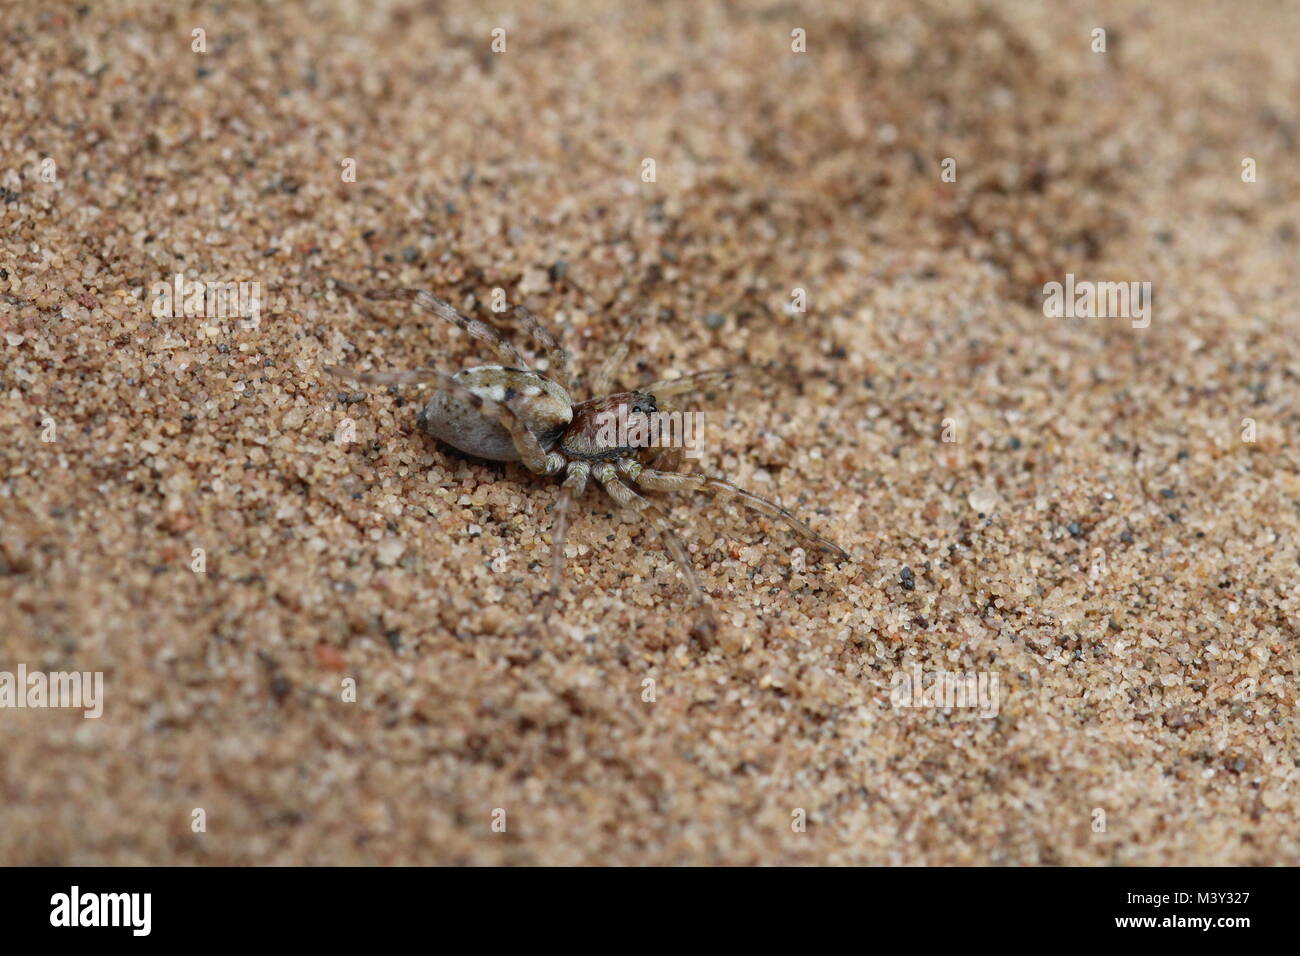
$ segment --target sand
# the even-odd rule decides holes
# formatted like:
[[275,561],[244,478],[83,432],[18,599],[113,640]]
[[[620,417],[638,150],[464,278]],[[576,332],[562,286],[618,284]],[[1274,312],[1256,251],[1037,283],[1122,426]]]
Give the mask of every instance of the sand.
[[[1300,9],[1293,4],[887,3],[458,4],[18,3],[0,25],[0,671],[103,673],[102,717],[67,708],[0,708],[0,864],[1297,864],[1297,340],[1300,167],[1296,164]],[[588,376],[639,320],[621,385],[736,364],[763,372],[709,404],[703,466],[780,500],[855,556],[841,565],[738,506],[674,495],[667,503],[722,625],[714,642],[695,640],[683,580],[648,528],[590,490],[571,533],[562,598],[543,615],[556,481],[451,455],[416,432],[419,391],[349,384],[321,374],[324,364],[457,370],[494,356],[406,302],[356,302],[333,281],[424,287],[489,320],[495,288],[553,323]],[[1044,283],[1075,280],[1151,282],[1151,318],[1045,316]],[[260,318],[153,313],[178,272],[188,281],[260,283]],[[911,706],[902,679],[971,674],[987,706]]]

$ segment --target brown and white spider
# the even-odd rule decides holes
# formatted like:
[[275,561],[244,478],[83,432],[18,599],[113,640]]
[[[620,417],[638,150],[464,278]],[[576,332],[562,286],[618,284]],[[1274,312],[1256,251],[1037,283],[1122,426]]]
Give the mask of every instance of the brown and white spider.
[[635,391],[604,394],[615,368],[626,355],[626,339],[610,355],[589,387],[590,399],[575,403],[568,371],[568,354],[533,314],[520,305],[513,312],[547,355],[547,375],[530,370],[522,354],[490,325],[464,315],[428,292],[414,289],[368,290],[335,280],[344,292],[371,299],[408,299],[493,347],[504,364],[480,366],[449,374],[430,368],[392,372],[363,372],[327,365],[326,372],[376,385],[433,384],[436,389],[416,420],[421,430],[471,456],[496,461],[521,461],[532,473],[549,476],[564,473],[563,484],[553,512],[551,596],[555,596],[562,576],[565,544],[573,503],[584,493],[589,477],[595,479],[616,503],[648,519],[683,572],[693,604],[707,604],[681,539],[661,510],[627,483],[649,491],[698,491],[735,496],[750,509],[783,521],[805,538],[843,560],[852,560],[847,552],[772,501],[745,490],[723,477],[655,469],[663,447],[608,444],[600,427],[608,414],[623,414],[629,419],[675,408],[673,400],[732,377],[732,370],[715,370],[646,385]]

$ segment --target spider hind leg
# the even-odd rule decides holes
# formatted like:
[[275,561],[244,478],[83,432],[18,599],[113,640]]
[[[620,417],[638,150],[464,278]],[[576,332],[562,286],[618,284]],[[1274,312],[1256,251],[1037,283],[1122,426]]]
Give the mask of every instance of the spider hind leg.
[[335,285],[344,292],[353,296],[373,300],[409,300],[492,347],[503,362],[509,367],[528,370],[528,365],[521,352],[496,329],[489,324],[465,315],[443,300],[426,291],[412,288],[382,289],[368,290],[354,284],[335,279]]
[[568,353],[560,344],[557,338],[532,312],[522,305],[516,305],[513,310],[538,345],[545,350],[547,359],[547,377],[553,380],[567,392],[571,392],[571,381],[569,367],[570,357]]

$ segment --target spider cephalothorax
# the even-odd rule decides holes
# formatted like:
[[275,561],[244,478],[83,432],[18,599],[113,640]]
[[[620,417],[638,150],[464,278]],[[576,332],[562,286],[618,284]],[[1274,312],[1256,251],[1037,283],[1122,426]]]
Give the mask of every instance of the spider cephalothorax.
[[560,438],[560,449],[566,456],[591,462],[617,460],[638,455],[641,450],[651,446],[645,441],[632,441],[622,445],[605,437],[616,429],[612,427],[620,423],[638,433],[645,434],[650,430],[641,423],[658,411],[655,395],[642,392],[624,392],[593,398],[574,406],[572,420]]
[[531,371],[522,354],[488,324],[466,316],[438,298],[421,290],[364,291],[350,284],[338,283],[343,290],[372,299],[409,299],[492,346],[506,364],[481,366],[449,374],[430,368],[399,372],[360,372],[327,366],[330,373],[374,384],[434,384],[435,390],[417,418],[420,429],[471,456],[498,461],[520,461],[532,472],[545,475],[565,473],[552,530],[552,592],[561,579],[570,510],[592,477],[619,504],[649,519],[685,576],[693,601],[706,602],[682,542],[662,511],[633,487],[654,491],[686,490],[734,496],[751,509],[784,522],[802,536],[845,561],[849,554],[777,504],[738,487],[724,477],[654,469],[665,449],[642,439],[611,440],[609,428],[614,421],[635,426],[616,433],[642,435],[647,417],[674,409],[673,400],[731,376],[728,370],[711,371],[646,385],[635,391],[604,394],[613,367],[623,356],[615,352],[589,386],[594,397],[576,403],[571,396],[567,354],[534,316],[520,305],[514,310],[537,343],[547,352],[547,376]]

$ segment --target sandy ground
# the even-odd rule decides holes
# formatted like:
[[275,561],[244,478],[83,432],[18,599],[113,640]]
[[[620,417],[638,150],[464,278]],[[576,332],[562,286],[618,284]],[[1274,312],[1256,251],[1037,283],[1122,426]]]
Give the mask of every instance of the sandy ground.
[[[103,672],[103,717],[68,709],[0,708],[0,863],[720,864],[725,863],[1300,864],[1297,818],[1297,455],[1300,7],[1290,3],[772,3],[332,4],[19,3],[0,18],[0,670]],[[479,344],[405,303],[356,302],[333,287],[333,280],[422,286],[489,320],[494,288],[553,322],[587,374],[640,319],[623,385],[733,364],[768,370],[710,405],[703,466],[780,500],[854,554],[838,565],[763,517],[679,495],[669,504],[723,625],[713,645],[695,641],[682,579],[650,530],[590,490],[569,541],[566,587],[554,614],[542,616],[556,482],[450,455],[415,431],[418,394],[330,380],[323,364],[454,369],[492,359]],[[1152,319],[1045,317],[1042,286],[1065,278],[1152,283]],[[261,283],[260,325],[217,314],[155,316],[155,284],[188,281]],[[901,678],[969,673],[998,693],[983,707],[897,707]]]

